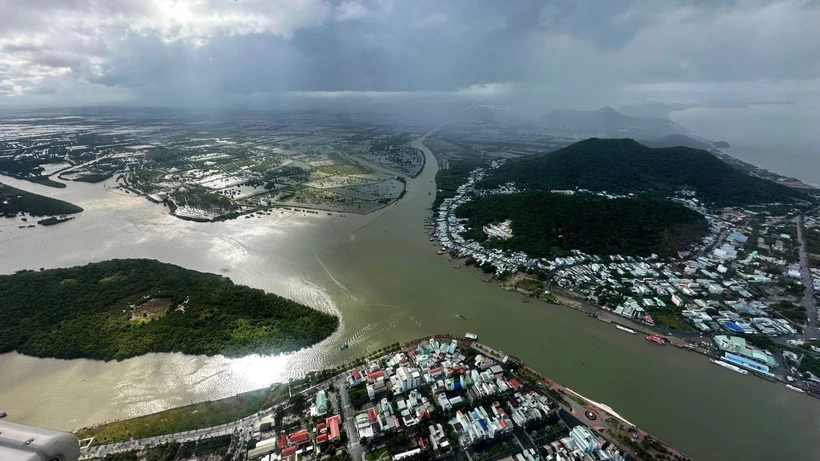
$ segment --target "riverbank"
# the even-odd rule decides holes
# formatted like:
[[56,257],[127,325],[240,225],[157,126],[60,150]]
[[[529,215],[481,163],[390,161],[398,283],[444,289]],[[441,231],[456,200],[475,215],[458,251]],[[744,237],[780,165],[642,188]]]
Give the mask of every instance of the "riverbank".
[[215,401],[205,401],[125,420],[102,423],[92,427],[79,429],[74,433],[81,441],[85,439],[90,446],[126,441],[132,438],[139,439],[221,425],[241,419],[268,407],[281,403],[289,397],[289,385],[273,385],[272,387],[247,392]]
[[820,406],[812,399],[778,385],[736,374],[677,348],[664,348],[620,331],[575,310],[521,302],[522,296],[479,281],[487,276],[466,267],[456,270],[438,255],[421,226],[435,192],[433,155],[428,153],[428,166],[410,185],[405,197],[391,207],[370,215],[329,216],[288,212],[199,226],[170,216],[162,206],[96,185],[78,182],[63,190],[12,182],[15,187],[77,203],[86,210],[78,219],[56,226],[21,231],[14,226],[0,233],[0,271],[74,266],[115,258],[149,257],[198,271],[225,274],[235,282],[337,313],[343,321],[335,334],[318,345],[290,354],[236,358],[151,354],[118,362],[42,359],[12,353],[0,355],[0,406],[14,422],[65,430],[152,413],[194,402],[220,399],[348,362],[350,358],[392,343],[444,331],[477,333],[483,342],[504,350],[515,351],[533,368],[572,389],[615,407],[621,415],[700,460],[751,459],[811,460],[820,457]]
[[[235,429],[258,420],[264,414],[271,413],[273,407],[286,403],[301,409],[316,389],[325,387],[328,382],[343,382],[346,377],[351,375],[350,365],[312,374],[301,380],[273,385],[271,389],[261,389],[217,401],[190,405],[129,420],[115,422],[77,431],[75,435],[82,440],[86,454],[90,454],[89,447],[95,452],[114,452],[127,450],[161,440],[168,442],[180,437],[187,437],[191,434],[201,434],[202,438],[227,427]],[[483,354],[501,363],[509,375],[511,386],[516,378],[519,382],[514,384],[519,391],[536,388],[539,393],[547,394],[562,415],[561,419],[569,418],[594,429],[599,435],[625,452],[634,454],[640,459],[671,459],[690,460],[689,456],[632,424],[608,406],[594,401],[562,385],[524,364],[521,360],[479,342],[448,334],[426,336],[353,360],[353,364],[363,365],[367,361],[383,362],[397,351],[407,352],[429,342],[456,342],[468,355]],[[130,440],[128,447],[116,443]],[[347,389],[340,385],[338,391],[346,393]],[[354,446],[356,438],[349,435]],[[281,408],[272,412],[279,415]],[[345,408],[346,417],[352,417]],[[528,387],[520,388],[522,382]]]

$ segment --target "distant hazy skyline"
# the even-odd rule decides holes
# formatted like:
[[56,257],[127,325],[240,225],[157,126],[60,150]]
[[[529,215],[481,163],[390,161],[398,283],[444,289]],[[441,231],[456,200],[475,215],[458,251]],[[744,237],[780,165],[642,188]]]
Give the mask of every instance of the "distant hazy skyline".
[[276,100],[284,95],[323,96],[364,93],[373,96],[405,92],[524,99],[550,107],[587,108],[643,101],[679,102],[785,100],[818,101],[820,93],[820,2],[808,0],[758,1],[557,0],[553,1],[305,0],[0,0],[0,107],[105,104],[192,105],[238,105],[251,100]]

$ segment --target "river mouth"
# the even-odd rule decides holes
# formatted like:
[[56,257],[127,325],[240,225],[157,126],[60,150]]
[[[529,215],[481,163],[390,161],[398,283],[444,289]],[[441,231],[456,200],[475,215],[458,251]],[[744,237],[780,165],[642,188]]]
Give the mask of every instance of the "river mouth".
[[[42,229],[0,228],[0,272],[68,266],[114,258],[143,257],[230,277],[235,283],[252,286],[341,314],[342,324],[335,335],[310,349],[280,356],[233,359],[155,353],[119,362],[42,359],[11,353],[0,355],[0,410],[8,412],[11,420],[57,429],[75,429],[103,421],[126,418],[196,401],[220,398],[350,360],[369,350],[427,335],[477,333],[481,342],[519,357],[546,376],[611,407],[630,421],[699,459],[816,459],[820,451],[820,405],[815,401],[777,385],[721,369],[699,355],[657,346],[566,308],[539,302],[522,303],[520,296],[480,282],[480,273],[470,268],[454,269],[425,236],[422,224],[434,195],[435,161],[428,152],[426,167],[417,178],[409,181],[407,193],[399,203],[366,216],[337,216],[276,213],[261,218],[206,224],[183,221],[167,215],[163,207],[139,198],[109,192],[99,185],[71,184],[65,189],[53,189],[7,180],[12,186],[73,202],[86,209],[73,221]],[[725,444],[727,438],[743,443]],[[346,342],[350,349],[338,350]]]

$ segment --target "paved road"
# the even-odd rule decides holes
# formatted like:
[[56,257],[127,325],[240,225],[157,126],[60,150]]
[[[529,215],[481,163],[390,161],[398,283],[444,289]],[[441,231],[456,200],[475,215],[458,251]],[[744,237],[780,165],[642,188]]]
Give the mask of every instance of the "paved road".
[[359,441],[355,425],[355,418],[356,413],[350,403],[347,388],[347,383],[343,375],[336,381],[335,386],[341,399],[340,400],[341,411],[342,411],[346,429],[348,436],[348,450],[353,461],[363,461],[364,450]]
[[818,323],[816,302],[814,296],[812,277],[808,260],[803,232],[803,214],[797,218],[797,233],[800,246],[800,264],[802,279],[805,289],[804,296],[801,304],[806,310],[808,319],[808,323],[804,331],[804,337],[809,338],[818,337]]
[[251,431],[254,423],[262,417],[270,414],[273,410],[266,410],[233,422],[217,426],[141,439],[96,446],[81,449],[81,459],[87,459],[97,457],[103,457],[108,454],[148,448],[173,441],[182,442],[187,442],[233,434],[241,427],[245,434]]

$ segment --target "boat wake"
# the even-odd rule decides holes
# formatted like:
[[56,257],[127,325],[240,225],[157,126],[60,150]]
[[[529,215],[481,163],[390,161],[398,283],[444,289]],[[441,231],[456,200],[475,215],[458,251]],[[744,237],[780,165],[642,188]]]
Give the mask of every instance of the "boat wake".
[[334,277],[326,266],[320,258],[314,252],[313,255],[317,260],[330,279],[346,294],[352,299],[361,305],[362,301],[354,295],[345,285],[340,282]]

